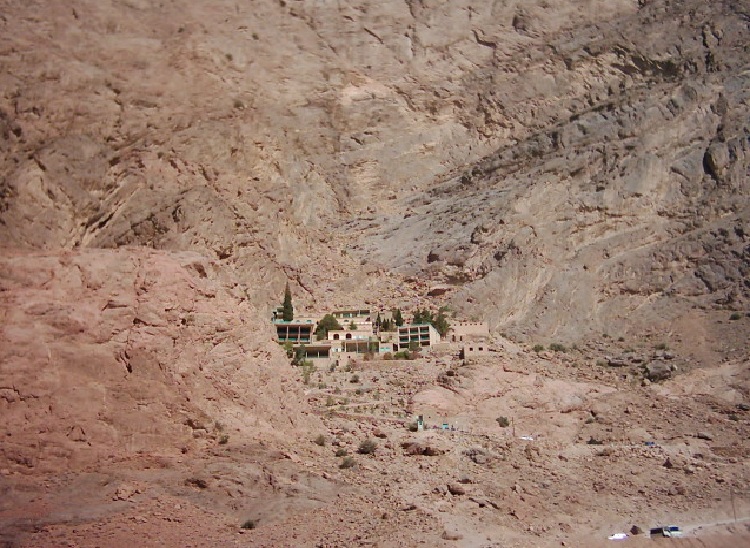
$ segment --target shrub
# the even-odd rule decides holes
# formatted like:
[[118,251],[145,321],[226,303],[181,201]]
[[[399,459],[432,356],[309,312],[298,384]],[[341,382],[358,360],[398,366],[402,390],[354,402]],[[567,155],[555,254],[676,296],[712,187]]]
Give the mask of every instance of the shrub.
[[401,360],[410,360],[412,356],[411,352],[408,350],[398,351],[394,356],[394,359]]
[[499,416],[501,417],[497,417],[496,421],[498,422],[499,426],[504,428],[510,426],[510,422],[508,418],[504,416]]
[[338,322],[336,318],[331,314],[326,314],[320,321],[316,330],[316,336],[317,340],[326,340],[328,331],[342,330],[343,328]]
[[408,425],[408,430],[411,432],[417,432],[418,430],[418,424],[415,422],[413,422]]
[[323,447],[326,445],[326,440],[325,435],[321,434],[316,437],[315,442],[318,446]]
[[229,435],[227,434],[222,434],[219,438],[218,443],[222,445],[227,444],[229,440]]
[[387,352],[383,354],[382,359],[385,360],[391,360],[393,359],[393,355],[391,352]]
[[540,344],[536,344],[533,348],[533,351],[538,353],[544,351],[544,346]]
[[286,341],[283,345],[283,347],[286,353],[287,357],[288,358],[292,358],[294,354],[294,350],[292,342],[288,341]]
[[302,366],[303,376],[303,381],[305,385],[309,385],[311,376],[315,369],[313,365],[307,365],[307,364]]
[[351,377],[350,382],[353,383],[358,383],[360,380],[359,376],[356,374],[355,374]]
[[348,454],[347,450],[343,448],[338,448],[335,454],[336,457],[344,457],[348,455]]
[[360,443],[358,450],[358,453],[363,454],[370,454],[374,453],[377,448],[377,442],[369,438]]
[[552,343],[549,348],[553,351],[558,352],[566,352],[567,350],[565,346],[563,344],[559,343]]
[[353,458],[349,456],[344,457],[344,458],[339,466],[340,469],[347,469],[352,468],[355,464],[355,462]]
[[729,319],[733,321],[738,320],[740,320],[742,317],[741,313],[735,312],[733,313],[732,313]]
[[242,529],[251,530],[256,528],[257,524],[255,520],[249,519],[248,518],[241,526]]
[[654,346],[656,350],[661,350],[665,351],[669,349],[667,344],[665,343],[660,343]]
[[333,406],[335,403],[335,402],[334,398],[330,395],[328,395],[326,399],[326,406],[329,407]]

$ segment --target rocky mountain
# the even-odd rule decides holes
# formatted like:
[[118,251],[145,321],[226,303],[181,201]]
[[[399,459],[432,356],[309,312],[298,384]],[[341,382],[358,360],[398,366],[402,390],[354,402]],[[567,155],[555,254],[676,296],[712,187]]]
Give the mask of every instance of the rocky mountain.
[[[645,390],[625,392],[633,377],[596,368],[613,356],[606,339],[618,337],[616,363],[639,364],[668,340],[681,371],[728,362],[721,374],[695,372],[696,384],[719,377],[710,390],[670,387],[668,393],[708,398],[683,416],[708,415],[734,443],[722,465],[742,466],[743,421],[729,406],[745,403],[750,261],[750,8],[745,0],[493,0],[302,1],[0,0],[0,410],[4,429],[0,453],[0,492],[9,495],[0,517],[15,520],[17,503],[33,515],[61,469],[133,482],[119,463],[139,469],[137,480],[162,489],[154,513],[189,501],[203,507],[185,521],[212,520],[205,507],[240,513],[249,485],[256,486],[253,511],[265,519],[293,500],[306,508],[328,504],[356,481],[332,474],[321,450],[298,443],[327,427],[351,445],[362,427],[333,427],[314,415],[309,391],[273,340],[267,316],[290,281],[298,311],[351,304],[403,308],[448,304],[461,318],[487,318],[495,335],[522,345],[503,368],[537,367],[531,344],[555,341],[588,349],[575,366],[593,395],[617,389],[619,401],[649,397]],[[380,481],[380,465],[363,471],[355,514],[383,501],[383,515],[411,508],[412,499]],[[268,538],[269,546],[288,541],[294,518]],[[478,412],[476,389],[467,387],[456,400]],[[403,529],[424,526],[427,514],[397,519]],[[126,486],[106,494],[124,504],[137,492]],[[731,385],[732,401],[716,404],[711,394]],[[563,421],[572,433],[580,417],[565,408]],[[169,477],[153,483],[154,458]],[[415,543],[421,533],[414,529],[400,540]],[[216,530],[215,543],[227,545],[226,531]],[[377,502],[363,493],[380,488]],[[559,374],[544,366],[539,376]]]
[[747,297],[746,204],[748,162],[747,14],[743,2],[567,2],[552,8],[545,2],[385,2],[356,4],[266,1],[244,6],[227,1],[201,6],[181,2],[45,3],[43,10],[31,11],[11,1],[4,10],[2,128],[3,139],[2,236],[8,245],[41,249],[114,248],[125,245],[201,252],[236,270],[252,301],[265,307],[276,299],[286,278],[294,278],[308,303],[328,301],[331,280],[341,302],[369,297],[343,281],[363,261],[371,274],[388,270],[455,285],[453,307],[490,318],[495,325],[546,334],[564,329],[568,337],[663,298],[707,296],[700,304],[742,305]]

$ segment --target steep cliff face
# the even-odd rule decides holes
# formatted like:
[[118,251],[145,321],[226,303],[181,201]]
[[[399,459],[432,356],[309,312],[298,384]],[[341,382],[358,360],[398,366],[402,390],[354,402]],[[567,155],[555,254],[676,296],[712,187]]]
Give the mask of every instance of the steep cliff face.
[[0,186],[0,235],[8,245],[38,249],[109,248],[136,244],[167,251],[194,250],[234,270],[252,303],[265,309],[291,277],[305,304],[384,298],[379,286],[351,282],[364,263],[371,279],[388,270],[454,286],[453,305],[502,325],[547,332],[607,322],[659,297],[710,295],[701,305],[745,300],[748,145],[747,18],[742,2],[646,1],[490,2],[386,1],[351,4],[266,1],[244,6],[235,3],[51,2],[35,12],[28,3],[6,2],[2,32],[3,96],[0,100],[3,170]]
[[[574,32],[543,30],[508,62],[496,57],[466,79],[466,121],[484,143],[499,143],[498,149],[443,179],[431,189],[410,199],[408,213],[368,219],[367,233],[365,251],[395,268],[464,287],[452,300],[457,307],[482,312],[497,323],[524,332],[575,337],[583,331],[615,324],[641,321],[639,314],[660,310],[667,316],[678,311],[665,303],[690,298],[689,304],[744,306],[750,294],[745,281],[750,268],[747,237],[749,152],[747,48],[748,24],[740,3],[712,5],[652,2],[602,23],[580,25]],[[396,255],[389,251],[392,244],[404,251]]]

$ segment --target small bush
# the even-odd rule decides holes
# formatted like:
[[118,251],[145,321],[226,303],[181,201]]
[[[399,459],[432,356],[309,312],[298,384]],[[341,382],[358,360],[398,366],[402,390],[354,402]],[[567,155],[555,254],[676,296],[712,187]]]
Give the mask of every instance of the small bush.
[[218,443],[222,445],[227,444],[229,440],[229,435],[227,434],[222,434],[219,438]]
[[544,351],[544,346],[540,344],[536,344],[533,348],[533,351],[538,353]]
[[335,452],[335,456],[338,457],[344,457],[348,455],[348,451],[347,450],[343,448],[340,448]]
[[621,336],[619,337],[618,338],[618,342],[624,342],[625,340],[626,339],[622,336]]
[[660,343],[656,345],[655,344],[655,349],[657,350],[661,350],[665,351],[670,349],[666,343]]
[[251,530],[256,528],[257,524],[255,520],[249,519],[248,518],[241,526],[242,529]]
[[417,432],[418,430],[418,424],[415,422],[413,422],[408,425],[408,430],[411,432]]
[[496,421],[498,422],[499,426],[504,428],[510,426],[510,421],[507,417],[503,416],[499,416],[501,417],[497,417]]
[[333,406],[335,403],[335,402],[334,398],[330,395],[328,395],[326,399],[326,406],[329,407]]
[[316,437],[315,442],[318,446],[323,447],[326,445],[326,440],[325,435],[321,434]]
[[410,360],[412,357],[412,353],[408,350],[404,350],[402,351],[396,352],[393,357],[398,360]]
[[391,352],[387,352],[383,354],[382,359],[385,360],[391,360],[393,359],[393,355]]
[[353,458],[349,456],[344,457],[344,458],[339,466],[340,469],[347,469],[352,468],[355,464],[355,462]]
[[735,312],[731,314],[729,319],[733,321],[740,320],[742,317],[741,313]]
[[365,455],[374,453],[377,448],[377,442],[369,438],[360,443],[358,450],[358,453]]
[[350,382],[353,383],[358,383],[360,380],[359,376],[356,374],[355,374],[351,377]]
[[552,343],[549,348],[553,351],[558,352],[566,352],[567,350],[565,346],[563,344],[559,343]]

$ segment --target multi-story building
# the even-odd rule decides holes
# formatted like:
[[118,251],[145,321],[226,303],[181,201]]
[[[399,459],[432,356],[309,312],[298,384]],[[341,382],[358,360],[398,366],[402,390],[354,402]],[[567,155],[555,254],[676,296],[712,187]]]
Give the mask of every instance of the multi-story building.
[[288,321],[277,319],[272,321],[276,328],[278,342],[283,343],[290,342],[293,344],[310,344],[314,339],[314,335],[317,325],[316,319],[308,318],[301,318]]
[[448,332],[448,336],[452,342],[458,342],[484,340],[488,339],[490,335],[488,324],[486,322],[470,321],[460,321],[456,322],[452,322]]
[[398,345],[400,350],[405,350],[416,346],[421,347],[428,347],[440,342],[440,336],[436,329],[430,324],[410,324],[398,328]]

